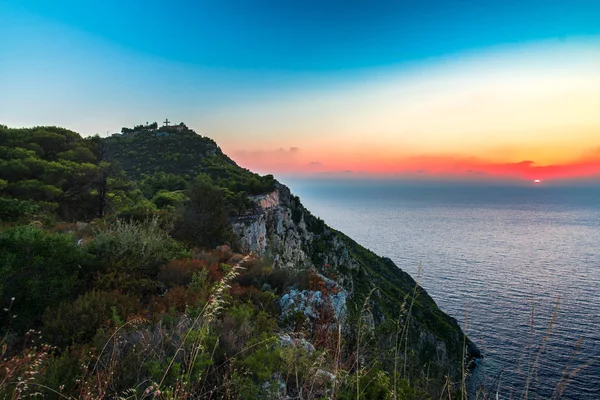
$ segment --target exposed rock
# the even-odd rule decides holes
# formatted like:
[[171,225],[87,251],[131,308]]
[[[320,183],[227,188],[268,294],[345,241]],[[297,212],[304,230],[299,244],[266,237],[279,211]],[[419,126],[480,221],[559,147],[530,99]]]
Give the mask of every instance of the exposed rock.
[[324,370],[318,369],[320,370],[317,370],[315,375],[319,378],[323,378],[327,380],[332,382],[336,379],[335,375],[330,372]]
[[301,348],[306,351],[307,354],[310,355],[315,351],[314,345],[303,338],[297,339],[298,338],[293,338],[288,334],[283,334],[278,337],[278,343],[280,347],[284,348],[288,347],[297,348],[295,349]]
[[274,267],[288,269],[307,268],[311,266],[303,247],[306,240],[310,240],[311,235],[306,229],[305,225],[301,223],[297,224],[292,220],[291,211],[285,202],[289,202],[290,193],[288,188],[281,185],[274,192],[264,195],[250,197],[256,202],[257,206],[253,213],[241,216],[232,223],[234,232],[240,237],[243,251],[256,253],[262,256],[269,256],[273,259]]
[[[291,289],[288,293],[284,294],[279,300],[282,316],[286,317],[297,312],[302,312],[307,318],[317,319],[325,308],[332,310],[335,321],[343,321],[346,314],[347,305],[346,304],[348,296],[347,292],[331,280],[325,278],[326,281],[330,286],[327,294],[321,291]],[[333,289],[339,288],[339,291]],[[317,276],[324,278],[322,275]]]

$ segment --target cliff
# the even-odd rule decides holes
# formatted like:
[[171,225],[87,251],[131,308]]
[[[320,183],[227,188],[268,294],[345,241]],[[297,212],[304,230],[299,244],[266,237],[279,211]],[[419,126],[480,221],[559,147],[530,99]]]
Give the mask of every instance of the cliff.
[[[390,259],[381,257],[366,249],[342,233],[332,229],[302,206],[299,198],[291,194],[288,187],[279,183],[273,192],[252,198],[257,206],[250,212],[234,218],[232,223],[235,233],[240,237],[243,250],[256,253],[272,261],[275,268],[296,271],[316,270],[319,274],[335,277],[335,283],[343,289],[343,305],[338,305],[337,309],[348,309],[345,320],[355,322],[359,317],[366,321],[368,330],[373,331],[377,344],[374,348],[380,361],[385,365],[393,365],[395,355],[392,351],[399,326],[407,325],[406,335],[411,345],[409,362],[415,368],[429,371],[430,376],[444,376],[457,377],[464,357],[466,362],[480,356],[479,351],[463,334],[456,320],[441,311],[430,296],[418,286],[412,277],[394,264]],[[353,331],[348,322],[344,330]],[[463,339],[467,345],[463,354]],[[412,309],[409,316],[408,308],[412,302]]]

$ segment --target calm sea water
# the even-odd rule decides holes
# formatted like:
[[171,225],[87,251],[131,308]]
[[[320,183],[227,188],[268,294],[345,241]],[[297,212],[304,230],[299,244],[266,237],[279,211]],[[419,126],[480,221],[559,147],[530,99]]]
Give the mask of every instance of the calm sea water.
[[419,281],[444,311],[458,319],[462,327],[485,354],[485,359],[469,382],[473,389],[482,384],[495,392],[498,387],[502,398],[522,398],[526,386],[530,387],[529,398],[551,398],[565,375],[568,379],[562,399],[600,399],[600,187],[544,187],[404,185],[394,183],[292,182],[291,188],[311,211],[329,224],[380,255],[389,257],[401,268],[416,277],[419,261],[423,264]]

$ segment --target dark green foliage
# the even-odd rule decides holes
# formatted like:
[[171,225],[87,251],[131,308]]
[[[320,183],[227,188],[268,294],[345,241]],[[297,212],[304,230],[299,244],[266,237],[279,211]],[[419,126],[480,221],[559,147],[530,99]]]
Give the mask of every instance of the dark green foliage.
[[17,222],[26,219],[39,211],[41,207],[39,203],[27,200],[20,200],[12,198],[8,198],[0,197],[0,221],[7,222]]
[[147,220],[153,217],[157,211],[157,206],[153,202],[146,199],[141,199],[136,202],[128,205],[129,206],[124,207],[118,212],[117,217],[121,219],[129,221],[142,222]]
[[93,290],[80,296],[73,302],[63,302],[57,307],[48,308],[44,315],[42,332],[50,344],[61,347],[67,346],[76,343],[87,343],[91,341],[96,333],[97,329],[103,326],[109,326],[117,321],[126,319],[128,315],[138,312],[141,308],[140,304],[135,298],[115,292],[104,292]]
[[0,195],[35,202],[47,202],[56,204],[54,208],[43,207],[47,211],[51,210],[64,220],[88,220],[103,215],[110,207],[111,199],[115,196],[120,198],[128,191],[128,187],[115,165],[106,162],[106,147],[98,136],[84,139],[74,132],[54,127],[39,127],[27,129],[11,129],[1,126],[0,131]]
[[[346,380],[346,384],[342,386],[336,397],[341,400],[359,399],[370,400],[384,400],[392,398],[391,384],[389,376],[379,368],[373,367],[367,371],[362,373],[357,376],[353,374]],[[400,397],[402,400],[406,397]],[[357,387],[357,380],[358,382],[358,390]]]
[[306,225],[308,231],[314,234],[319,235],[325,233],[326,229],[325,222],[321,219],[312,215],[309,211],[304,208],[297,196],[293,196],[290,203],[290,207],[292,211],[292,218],[295,223],[299,223],[303,218]]
[[224,243],[233,241],[235,238],[230,225],[227,210],[222,191],[216,187],[204,176],[199,176],[190,186],[186,193],[189,200],[180,208],[179,214],[176,223],[175,231],[178,238],[202,247],[211,248]]
[[250,371],[258,382],[268,381],[272,377],[273,373],[279,370],[281,366],[281,359],[280,348],[271,345],[275,342],[275,337],[270,340],[270,338],[265,332],[255,339],[249,342],[248,345],[251,345],[259,343],[265,343],[266,345],[256,347],[256,349],[242,359],[241,364]]
[[203,168],[201,172],[207,175],[213,180],[216,185],[230,190],[235,193],[244,192],[250,195],[256,195],[270,192],[274,190],[275,186],[275,180],[272,175],[260,176],[229,162],[227,162],[217,155],[202,158],[201,163]]
[[140,180],[139,185],[142,191],[147,198],[151,198],[161,191],[165,191],[170,192],[184,190],[187,186],[187,182],[184,176],[162,172],[159,172],[150,176],[146,175]]
[[183,192],[179,191],[173,192],[165,191],[161,191],[152,198],[152,202],[160,209],[167,208],[173,208],[183,203],[187,198]]
[[53,234],[31,227],[18,227],[0,233],[0,298],[4,307],[8,307],[13,297],[11,315],[2,312],[1,325],[5,327],[10,324],[12,330],[23,331],[34,326],[41,318],[45,309],[67,299],[74,298],[80,290],[84,288],[85,279],[90,273],[94,264],[93,260],[82,247],[76,245],[74,238],[69,235]]
[[79,146],[67,151],[58,154],[58,158],[59,158],[78,163],[93,163],[98,159],[88,147]]
[[176,133],[168,136],[158,137],[150,135],[141,135],[122,137],[115,137],[107,138],[106,142],[112,159],[119,163],[126,172],[129,177],[135,180],[143,180],[145,176],[151,176],[162,172],[169,175],[182,176],[186,178],[193,177],[203,172],[199,162],[202,158],[217,154],[227,163],[235,164],[224,155],[213,140],[196,134],[191,131]]
[[[76,386],[77,380],[80,380],[84,367],[89,361],[85,351],[88,350],[84,347],[72,347],[69,351],[65,351],[48,360],[45,364],[45,372],[42,378],[42,384],[47,387],[52,388],[60,388],[61,386],[69,388]],[[44,398],[53,399],[61,398],[54,392],[49,391],[44,394]]]
[[[141,220],[154,214],[156,210],[149,203],[141,201],[130,180],[123,174],[118,165],[122,166],[129,177],[135,179],[145,198],[152,201],[159,208],[173,208],[184,199],[179,195],[158,194],[162,191],[177,192],[185,189],[189,180],[202,173],[209,177],[213,185],[220,188],[227,212],[235,214],[244,213],[254,206],[248,195],[262,194],[274,190],[275,181],[271,174],[263,177],[239,167],[220,150],[212,140],[198,135],[186,128],[182,132],[174,131],[168,136],[157,137],[150,133],[155,127],[155,123],[148,126],[136,126],[136,130],[146,130],[148,134],[102,139],[98,136],[83,139],[76,133],[65,129],[53,127],[40,127],[25,129],[12,129],[0,126],[0,196],[35,202],[54,204],[54,208],[46,206],[39,209],[50,215],[56,213],[61,220],[88,220],[117,212],[123,218]],[[4,213],[4,220],[16,221],[25,218],[25,213],[12,208]]]

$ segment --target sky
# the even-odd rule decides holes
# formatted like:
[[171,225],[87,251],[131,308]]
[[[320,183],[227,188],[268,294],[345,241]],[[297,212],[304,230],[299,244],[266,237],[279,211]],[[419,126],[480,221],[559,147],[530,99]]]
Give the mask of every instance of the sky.
[[396,1],[266,1],[262,0],[214,1],[90,1],[0,0],[0,123],[10,126],[60,125],[86,135],[118,132],[123,127],[151,121],[183,121],[197,132],[215,139],[224,151],[245,168],[282,177],[484,180],[574,180],[600,177],[600,2],[580,0]]

